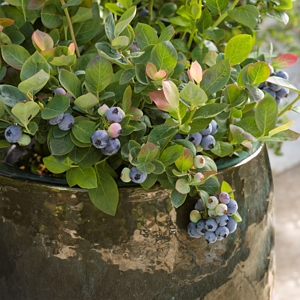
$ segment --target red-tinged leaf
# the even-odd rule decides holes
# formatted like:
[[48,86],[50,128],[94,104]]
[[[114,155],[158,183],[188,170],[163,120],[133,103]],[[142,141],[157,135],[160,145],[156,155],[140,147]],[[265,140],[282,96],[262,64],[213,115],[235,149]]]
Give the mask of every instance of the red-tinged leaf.
[[184,148],[184,150],[180,157],[175,161],[175,164],[178,170],[183,173],[189,170],[193,165],[193,154],[188,148]]
[[138,154],[137,159],[138,162],[141,163],[149,162],[156,158],[156,157],[159,153],[159,147],[153,143],[149,142],[145,143],[147,144],[144,144]]
[[198,62],[196,61],[194,61],[191,65],[190,69],[187,71],[190,81],[196,81],[197,85],[198,84],[202,81],[202,68]]
[[173,110],[177,110],[179,106],[179,100],[180,98],[177,86],[171,81],[163,81],[162,84],[164,93],[167,100],[170,105],[173,109]]
[[44,4],[49,0],[30,0],[30,1],[27,7],[30,10],[38,10],[44,6]]
[[71,43],[68,48],[69,55],[71,55],[75,54],[75,44],[73,43]]
[[8,27],[14,24],[15,21],[13,19],[5,18],[0,18],[0,26],[4,27]]
[[275,69],[280,68],[278,69],[288,68],[292,66],[297,62],[298,58],[298,56],[294,54],[286,53],[288,54],[283,54],[279,56],[274,59],[272,65]]
[[143,112],[139,109],[135,107],[131,107],[129,110],[129,114],[132,116],[131,119],[132,120],[138,120],[143,116]]
[[36,30],[32,35],[32,40],[33,44],[37,50],[42,51],[47,50],[53,48],[54,44],[53,40],[52,40],[51,36],[46,33],[39,30]]
[[164,111],[166,111],[168,112],[172,110],[172,108],[168,102],[164,94],[163,90],[159,90],[151,92],[149,94],[150,99],[155,103],[155,104],[158,108]]
[[157,68],[156,67],[153,63],[149,62],[148,62],[146,66],[146,73],[148,76],[149,77],[154,80],[154,74],[157,72]]

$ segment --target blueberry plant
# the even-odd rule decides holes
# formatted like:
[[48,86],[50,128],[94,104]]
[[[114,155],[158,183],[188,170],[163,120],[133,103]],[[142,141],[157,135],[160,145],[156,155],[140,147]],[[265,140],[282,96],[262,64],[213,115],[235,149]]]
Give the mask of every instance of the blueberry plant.
[[[255,44],[259,27],[266,15],[280,21],[286,21],[286,12],[292,8],[292,0],[229,1],[223,0],[157,1],[125,0],[113,1],[65,0],[8,0],[0,6],[0,80],[0,146],[7,149],[12,143],[19,147],[34,149],[43,157],[43,163],[50,172],[64,175],[69,186],[78,186],[87,190],[91,201],[103,212],[114,216],[119,201],[118,184],[138,184],[147,190],[157,183],[170,191],[172,204],[177,207],[183,204],[188,194],[200,198],[203,206],[191,214],[192,222],[188,229],[191,236],[202,234],[197,218],[206,218],[206,239],[210,242],[224,237],[235,230],[235,222],[240,220],[234,200],[230,189],[221,190],[217,176],[217,158],[238,155],[240,151],[251,151],[254,142],[285,141],[298,139],[299,134],[289,129],[293,122],[278,123],[278,119],[288,110],[300,111],[295,105],[300,96],[300,90],[288,80],[285,69],[297,62],[297,56],[291,53],[275,55],[261,54]],[[296,96],[287,102],[288,91],[293,91]]]

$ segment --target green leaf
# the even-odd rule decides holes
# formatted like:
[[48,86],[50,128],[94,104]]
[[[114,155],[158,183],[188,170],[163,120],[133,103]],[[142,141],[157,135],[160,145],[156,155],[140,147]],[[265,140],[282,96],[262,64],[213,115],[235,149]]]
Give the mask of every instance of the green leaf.
[[41,113],[41,117],[46,120],[48,120],[56,117],[63,113],[69,108],[70,104],[70,98],[64,95],[55,95],[47,104],[47,106],[43,109]]
[[39,105],[37,103],[30,101],[28,102],[20,102],[15,105],[12,109],[11,111],[22,123],[25,126],[39,113],[40,109]]
[[194,106],[200,106],[204,104],[207,100],[207,96],[205,92],[198,86],[195,84],[191,82],[190,82],[181,90],[180,94],[181,98],[188,103],[190,103]]
[[160,147],[163,148],[164,148],[166,144],[177,132],[177,127],[168,126],[163,124],[161,125],[159,125],[152,129],[148,137],[148,142],[155,143],[159,143]]
[[18,86],[18,88],[19,90],[27,95],[31,94],[33,95],[40,91],[46,84],[50,78],[50,74],[46,73],[42,68],[41,70],[36,73],[36,74],[25,80],[21,82]]
[[233,190],[229,183],[225,181],[222,181],[221,188],[221,192],[224,192],[230,194],[230,198],[233,199],[235,199],[234,196]]
[[151,162],[155,167],[155,169],[153,171],[154,174],[161,174],[165,172],[165,167],[163,163],[161,161],[157,160],[152,160]]
[[230,143],[221,141],[216,141],[215,147],[212,149],[211,150],[212,153],[220,157],[225,157],[231,155],[233,152],[233,147]]
[[48,28],[55,28],[59,27],[62,23],[62,16],[54,3],[49,1],[43,7],[41,13],[41,19],[44,26]]
[[152,173],[155,169],[154,163],[153,165],[152,162],[147,162],[139,164],[137,164],[132,162],[132,163],[134,166],[135,164],[138,169],[139,170],[144,173],[148,174]]
[[95,130],[95,124],[93,121],[87,120],[78,120],[80,121],[76,121],[72,128],[72,133],[76,139],[83,143],[88,143],[90,142],[90,138],[93,133]]
[[[175,34],[175,32],[174,28],[170,25],[168,26],[164,29],[159,37],[158,41],[157,42],[169,41]],[[173,6],[173,3],[172,4]]]
[[257,62],[252,64],[246,65],[248,66],[243,69],[243,79],[244,83],[247,83],[253,85],[257,85],[265,81],[269,78],[270,74],[270,68],[268,64],[264,62]]
[[147,190],[148,189],[152,187],[157,181],[158,177],[156,174],[151,174],[153,173],[149,174],[148,173],[146,180],[142,183],[141,184],[142,187]]
[[62,69],[59,74],[59,80],[64,89],[65,89],[75,98],[79,97],[81,93],[81,83],[77,76],[74,74],[64,69]]
[[189,170],[193,165],[193,159],[194,157],[192,151],[187,148],[184,148],[184,150],[182,154],[180,156],[175,162],[175,164],[178,170],[182,173],[183,173]]
[[200,85],[202,89],[206,92],[206,94],[210,95],[220,90],[225,86],[228,81],[230,77],[231,72],[229,59],[225,59],[227,60],[221,61],[219,62],[207,70],[206,71],[203,75],[203,77]]
[[75,177],[76,169],[77,168],[70,168],[72,169],[68,169],[66,172],[66,179],[69,186],[70,187],[72,187],[76,185]]
[[278,10],[283,10],[281,11],[289,10],[293,8],[293,4],[292,0],[281,0],[277,1],[280,3],[277,5],[276,5],[275,9]]
[[132,79],[135,75],[135,69],[128,69],[123,71],[121,77],[120,75],[119,84],[121,85],[125,84],[131,81]]
[[210,104],[206,104],[206,105],[199,108],[195,113],[193,117],[193,119],[204,118],[211,118],[219,114],[225,110],[229,105],[225,103],[212,103]]
[[293,120],[289,121],[289,122],[282,125],[278,126],[269,132],[269,137],[274,135],[280,132],[288,130],[291,126],[295,124],[297,122],[294,120]]
[[153,44],[153,45],[157,44],[158,40],[157,34],[155,30],[150,26],[146,24],[142,23],[138,23],[135,29],[135,33],[137,45],[140,49],[142,49],[147,46]]
[[179,193],[184,194],[188,194],[190,192],[190,188],[189,184],[187,180],[183,178],[181,178],[177,180],[175,184],[175,188]]
[[275,100],[270,94],[266,93],[265,97],[258,103],[255,113],[255,119],[257,126],[260,131],[262,135],[268,135],[271,130],[275,128],[278,116],[278,106]]
[[20,77],[21,81],[28,79],[33,76],[40,71],[43,70],[45,73],[50,74],[50,69],[49,65],[46,60],[39,52],[36,52],[28,58],[23,65],[20,73]]
[[149,142],[148,142],[142,146],[139,152],[137,157],[137,161],[140,163],[150,162],[154,159],[155,159],[159,152],[159,148],[156,144]]
[[27,96],[18,89],[17,87],[9,85],[1,84],[0,87],[0,98],[4,104],[10,107],[14,107],[17,103],[22,102],[27,100]]
[[171,194],[171,199],[172,205],[176,208],[180,207],[185,201],[187,196],[187,194],[182,194],[175,190],[173,190]]
[[21,70],[22,67],[25,62],[30,56],[29,52],[23,47],[19,45],[13,44],[9,45],[2,45],[1,48],[2,55],[5,62],[9,65],[16,69]]
[[231,134],[232,134],[231,141],[232,144],[244,144],[245,146],[244,142],[252,141],[256,141],[256,138],[253,136],[248,132],[247,132],[243,129],[242,128],[232,124],[230,124],[229,127]]
[[289,89],[293,90],[298,93],[300,92],[300,91],[294,84],[283,78],[275,76],[270,76],[267,80],[267,82],[270,82],[280,86],[285,87]]
[[230,65],[235,65],[240,63],[244,61],[249,55],[252,49],[253,43],[251,35],[245,34],[241,34],[233,37],[229,40],[225,48],[225,59],[229,59],[230,61]]
[[136,13],[136,7],[134,6],[125,11],[125,12],[121,17],[116,25],[115,24],[114,35],[115,37],[119,36],[123,31],[130,23],[134,17]]
[[124,47],[128,45],[130,41],[128,37],[126,36],[119,36],[115,38],[111,41],[111,46],[114,48],[120,48]]
[[99,104],[99,101],[97,97],[91,93],[87,93],[87,94],[82,95],[75,100],[74,103],[77,106],[84,111],[87,112],[93,108],[98,104]]
[[237,22],[248,27],[254,30],[257,26],[259,14],[260,14],[258,9],[257,9],[255,5],[250,4],[246,4],[235,8],[231,10],[228,10],[228,16],[230,17]]
[[75,169],[77,171],[74,171],[76,184],[80,187],[90,189],[97,188],[97,176],[95,170],[92,166],[88,166],[90,167],[82,168],[79,167]]
[[113,76],[113,71],[111,63],[106,59],[100,56],[98,56],[91,60],[87,67],[86,72],[85,82],[89,91],[95,94],[97,94],[102,91],[107,87],[111,80]]
[[114,31],[115,29],[115,25],[114,21],[113,14],[110,12],[107,16],[105,20],[105,25],[104,23],[105,29],[105,31],[106,35],[111,42],[115,37]]
[[103,167],[103,163],[96,166],[96,170],[98,177],[98,184],[97,188],[91,189],[88,190],[89,197],[95,206],[106,214],[114,216],[116,212],[117,206],[119,199],[119,194],[117,185],[115,181],[112,177]]
[[89,151],[90,150],[86,147],[82,148],[82,147],[75,146],[69,154],[68,157],[75,163],[73,164],[77,164],[85,158]]
[[71,17],[72,24],[77,23],[84,22],[88,20],[92,19],[93,15],[93,13],[91,9],[86,7],[79,7],[78,11],[75,15]]
[[206,3],[208,7],[208,8],[212,13],[216,13],[220,15],[221,15],[222,12],[224,8],[226,8],[228,5],[229,0],[207,0]]
[[172,164],[180,157],[183,152],[184,148],[182,145],[176,145],[168,147],[164,150],[159,159],[164,165],[165,167]]
[[60,138],[51,138],[50,141],[49,145],[52,156],[53,155],[61,156],[67,154],[73,149],[74,145],[71,139],[69,134],[67,134],[67,135]]
[[63,160],[63,161],[59,163],[54,157],[55,156],[51,155],[43,158],[43,162],[48,170],[53,173],[55,174],[59,174],[63,173],[71,168],[72,164],[72,159],[71,161],[68,157]]
[[286,131],[282,131],[275,134],[270,137],[269,136],[260,138],[259,140],[266,142],[278,142],[293,141],[297,140],[300,136],[300,134],[297,132],[290,130],[284,130]]
[[219,190],[220,184],[217,178],[218,177],[210,177],[210,178],[206,180],[205,184],[201,186],[201,191],[205,191],[206,192],[210,195],[212,195],[216,193]]
[[154,63],[157,68],[157,70],[164,70],[169,74],[173,71],[176,66],[177,62],[177,58],[178,58],[176,49],[174,47],[170,41],[166,41],[158,43],[154,46],[151,52],[150,58],[150,62]]

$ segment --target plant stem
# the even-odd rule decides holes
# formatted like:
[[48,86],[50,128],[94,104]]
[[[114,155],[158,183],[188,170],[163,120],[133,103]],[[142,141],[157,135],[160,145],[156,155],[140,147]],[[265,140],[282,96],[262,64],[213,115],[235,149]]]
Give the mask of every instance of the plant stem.
[[[78,58],[80,57],[80,54],[78,46],[76,40],[73,28],[72,22],[67,8],[65,8],[63,9],[67,19],[69,27],[72,40],[75,46],[75,50]],[[65,1],[64,0],[60,0],[61,4],[64,5],[65,5]]]
[[149,4],[148,9],[149,7],[149,13],[148,24],[150,25],[152,23],[153,9],[154,0],[149,0]]
[[280,117],[289,110],[291,110],[294,104],[299,100],[300,100],[300,92],[297,97],[283,109],[281,111],[278,116],[279,117]]
[[227,11],[220,15],[219,17],[212,26],[211,28],[212,30],[216,28],[228,15],[228,10],[229,10],[233,9],[237,4],[239,1],[240,0],[235,0],[232,4],[228,9]]

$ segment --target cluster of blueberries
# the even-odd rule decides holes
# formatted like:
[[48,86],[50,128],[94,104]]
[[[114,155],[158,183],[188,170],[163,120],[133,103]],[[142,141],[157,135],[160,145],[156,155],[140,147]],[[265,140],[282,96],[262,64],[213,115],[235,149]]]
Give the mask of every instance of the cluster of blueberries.
[[226,238],[229,234],[234,232],[237,227],[237,222],[233,216],[238,210],[238,205],[236,201],[230,198],[229,194],[225,192],[221,192],[218,197],[214,196],[210,196],[206,204],[208,218],[202,218],[203,214],[205,214],[205,208],[203,203],[201,199],[198,200],[194,208],[190,214],[190,219],[191,221],[188,226],[188,234],[193,238],[199,238],[203,236],[208,243],[213,243],[217,241]]
[[205,150],[210,150],[214,148],[216,142],[214,137],[213,136],[218,130],[218,125],[216,121],[212,120],[208,126],[204,129],[199,132],[192,134],[188,135],[188,140],[194,144],[195,146],[199,145]]
[[109,108],[104,104],[99,110],[99,114],[105,114],[107,120],[111,123],[107,130],[96,130],[91,136],[91,141],[94,147],[101,150],[104,155],[110,156],[118,152],[121,146],[119,139],[117,137],[122,133],[122,128],[119,122],[125,117],[125,113],[121,108],[117,107],[113,107]]
[[[276,101],[278,105],[281,103],[282,99],[283,98],[287,97],[289,94],[289,89],[284,87],[281,87],[273,83],[266,82],[262,82],[258,87],[260,89],[267,92],[272,95],[272,96]],[[289,76],[287,72],[281,71],[274,72],[274,68],[272,66],[268,66],[270,67],[270,76],[275,76],[288,80],[289,78]]]

